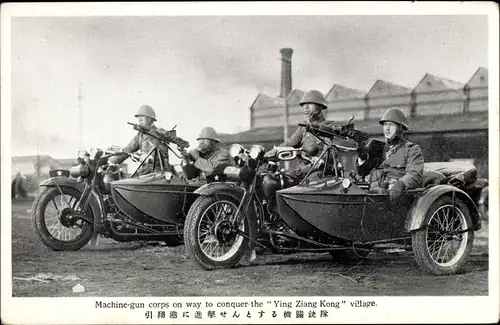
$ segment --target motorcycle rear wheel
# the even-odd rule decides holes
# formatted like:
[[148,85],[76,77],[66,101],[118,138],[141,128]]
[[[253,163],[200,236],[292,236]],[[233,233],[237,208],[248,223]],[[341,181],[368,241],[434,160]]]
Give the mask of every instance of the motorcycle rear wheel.
[[[56,187],[48,187],[42,190],[35,201],[32,210],[32,223],[34,231],[44,244],[51,249],[55,251],[75,251],[80,249],[90,241],[94,230],[92,224],[82,219],[68,217],[64,221],[61,216],[65,213],[70,213],[71,207],[75,205],[81,195],[79,191],[70,187],[60,186],[61,190]],[[57,224],[50,226],[47,225],[47,220],[46,213],[51,203],[50,210],[53,204],[57,216],[50,219],[57,219]],[[93,221],[93,215],[89,206],[86,212],[86,218]],[[57,204],[55,198],[61,196],[60,205]],[[73,237],[78,227],[81,231]],[[69,203],[70,207],[63,207]],[[60,195],[62,190],[64,198]]]
[[[184,229],[184,242],[188,253],[191,257],[198,265],[207,270],[213,270],[219,268],[226,268],[234,266],[241,260],[249,246],[249,240],[234,232],[228,231],[228,237],[234,236],[228,240],[229,244],[219,241],[223,230],[217,230],[217,227],[224,227],[223,220],[228,218],[218,219],[218,215],[217,208],[223,209],[225,216],[228,210],[233,213],[237,210],[239,203],[235,199],[227,197],[217,199],[213,197],[200,196],[193,204],[190,209],[186,218]],[[246,215],[239,229],[248,235],[251,223]],[[214,215],[214,219],[212,223],[207,218],[210,212]],[[223,251],[224,246],[230,249],[221,255],[213,255]]]

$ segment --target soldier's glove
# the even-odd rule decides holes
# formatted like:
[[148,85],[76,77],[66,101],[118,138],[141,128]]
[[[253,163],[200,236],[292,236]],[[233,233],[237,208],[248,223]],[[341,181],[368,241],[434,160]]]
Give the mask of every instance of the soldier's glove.
[[389,191],[390,200],[393,201],[394,201],[400,198],[402,195],[405,188],[405,184],[400,180],[397,180]]
[[196,160],[200,157],[200,153],[199,151],[195,149],[192,149],[189,151],[189,155],[194,159],[192,160]]

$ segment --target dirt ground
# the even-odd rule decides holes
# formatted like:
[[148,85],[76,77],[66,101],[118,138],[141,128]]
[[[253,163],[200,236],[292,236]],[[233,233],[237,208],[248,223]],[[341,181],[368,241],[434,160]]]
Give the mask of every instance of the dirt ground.
[[[14,297],[130,296],[318,296],[427,295],[488,295],[488,271],[487,236],[480,234],[475,241],[473,253],[462,274],[438,277],[424,274],[418,269],[410,253],[391,255],[380,253],[366,260],[348,265],[340,265],[333,262],[329,254],[259,255],[256,260],[242,267],[223,270],[205,271],[183,256],[184,250],[182,246],[174,248],[143,243],[120,243],[101,238],[97,247],[87,246],[77,252],[53,252],[41,243],[33,232],[28,211],[31,207],[31,200],[13,202],[12,211],[12,279]],[[72,287],[79,283],[85,287],[85,293],[72,293]]]

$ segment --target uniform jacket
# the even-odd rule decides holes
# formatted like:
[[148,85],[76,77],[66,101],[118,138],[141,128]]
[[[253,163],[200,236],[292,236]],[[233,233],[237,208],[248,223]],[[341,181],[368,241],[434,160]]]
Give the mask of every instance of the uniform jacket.
[[[207,177],[218,174],[222,174],[225,168],[231,164],[231,157],[228,150],[221,148],[217,148],[212,151],[205,153],[200,153],[200,157],[193,162],[187,164],[182,167],[186,175],[193,175],[189,178],[194,178],[198,176],[200,172],[204,172]],[[197,169],[197,171],[193,172],[193,167]]]
[[[279,146],[291,146],[295,148],[302,148],[306,153],[308,155],[312,157],[314,156],[318,157],[322,154],[324,147],[324,143],[317,138],[309,132],[306,133],[306,128],[301,126],[283,143]],[[297,168],[289,172],[289,174],[297,178],[301,178],[305,176],[309,170],[311,166],[309,163],[301,162]],[[326,125],[333,126],[335,125],[333,121],[327,121],[323,115],[321,115],[315,119],[308,121],[311,123],[322,125]]]
[[[163,159],[163,163],[166,169],[170,169],[171,167],[169,164],[168,149],[160,141],[148,135],[141,132],[137,132],[137,133],[132,139],[124,148],[123,150],[128,153],[133,153],[141,149],[142,154],[147,155],[151,149],[155,146],[157,146],[161,154]],[[138,174],[143,175],[152,172],[152,166],[148,166],[148,162],[145,162],[141,168]],[[110,159],[110,162],[117,164],[121,163],[128,158],[126,157],[117,156]],[[158,129],[154,124],[149,131],[151,133],[156,133],[160,134],[166,132],[162,129]],[[155,165],[159,167],[160,165],[158,159],[156,159]],[[153,153],[148,160],[153,158]]]
[[413,143],[401,138],[399,138],[394,141],[385,145],[382,157],[369,159],[360,165],[356,161],[356,168],[359,175],[364,176],[369,175],[370,190],[376,190],[382,188],[386,188],[385,184],[391,185],[397,180],[401,180],[405,185],[405,189],[411,189],[423,186],[423,176],[424,160],[422,151],[419,145]]

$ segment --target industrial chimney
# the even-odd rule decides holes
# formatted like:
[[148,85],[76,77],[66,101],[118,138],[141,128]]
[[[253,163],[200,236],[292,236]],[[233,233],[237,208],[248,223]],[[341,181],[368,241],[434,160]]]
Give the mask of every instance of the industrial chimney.
[[280,51],[282,56],[281,59],[282,63],[281,80],[281,90],[280,97],[285,98],[288,96],[291,91],[292,87],[291,65],[291,61],[293,50],[290,48],[282,48]]

